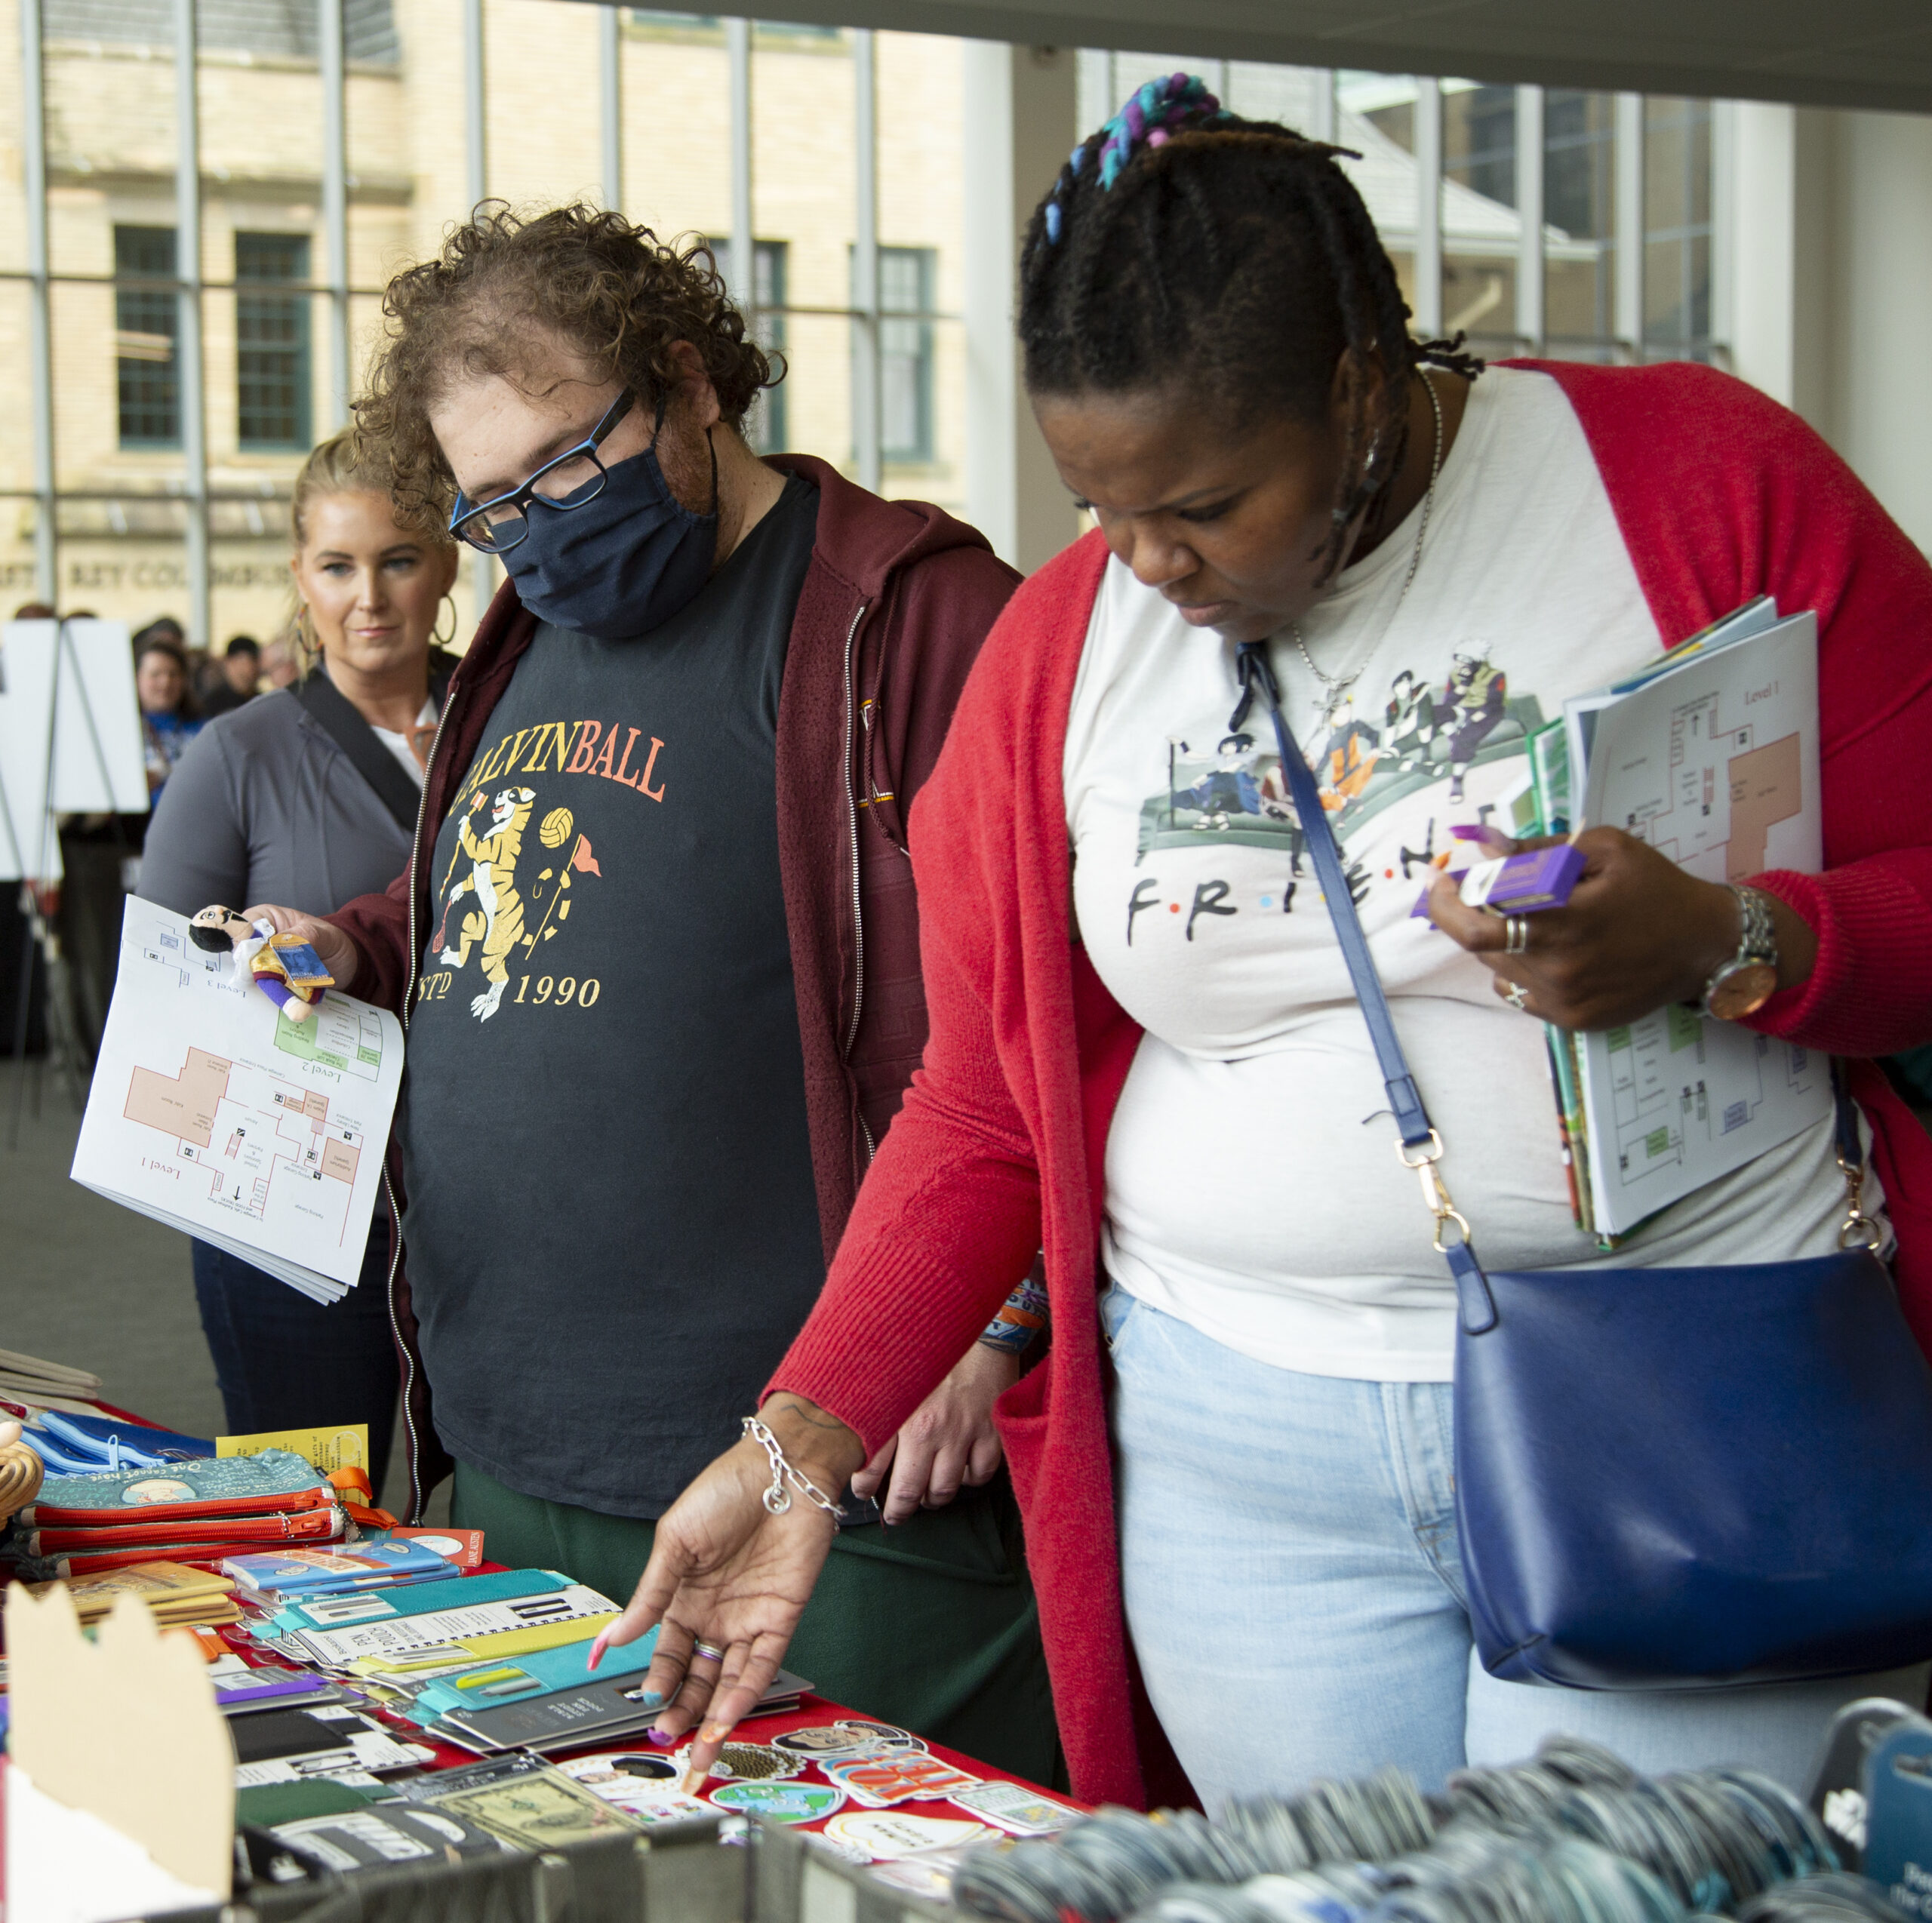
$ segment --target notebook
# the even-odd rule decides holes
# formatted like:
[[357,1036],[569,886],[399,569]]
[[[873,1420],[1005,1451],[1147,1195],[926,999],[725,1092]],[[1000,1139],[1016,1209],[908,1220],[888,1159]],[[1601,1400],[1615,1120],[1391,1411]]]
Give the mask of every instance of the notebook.
[[[1760,597],[1618,685],[1566,702],[1559,754],[1553,742],[1531,755],[1541,823],[1551,825],[1574,810],[1573,827],[1614,826],[1641,838],[1703,880],[1734,882],[1773,868],[1817,873],[1822,866],[1816,617],[1809,611],[1780,620],[1768,598]],[[1581,1225],[1612,1243],[1653,1214],[1825,1119],[1833,1103],[1827,1058],[1674,1004],[1605,1032],[1552,1034],[1552,1069]]]

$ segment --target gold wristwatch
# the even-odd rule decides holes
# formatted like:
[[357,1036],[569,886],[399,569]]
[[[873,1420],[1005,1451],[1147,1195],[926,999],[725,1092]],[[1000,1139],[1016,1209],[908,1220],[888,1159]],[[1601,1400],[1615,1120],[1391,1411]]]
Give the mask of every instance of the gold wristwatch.
[[1774,928],[1767,896],[1755,888],[1730,883],[1730,890],[1739,903],[1741,925],[1738,952],[1717,968],[1707,982],[1699,1008],[1703,1015],[1732,1022],[1755,1013],[1772,996],[1778,986],[1778,955]]

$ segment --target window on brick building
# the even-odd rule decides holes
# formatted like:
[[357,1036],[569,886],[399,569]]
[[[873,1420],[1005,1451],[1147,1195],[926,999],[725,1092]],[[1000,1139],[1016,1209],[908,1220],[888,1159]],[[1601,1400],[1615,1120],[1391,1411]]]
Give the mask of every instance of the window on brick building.
[[878,250],[881,456],[888,461],[921,463],[934,459],[934,328],[923,316],[932,312],[936,249],[883,246]]
[[236,232],[235,249],[238,441],[243,450],[269,451],[307,448],[310,442],[309,297],[305,293],[271,291],[308,280],[309,242],[305,235]]
[[[746,316],[748,328],[759,345],[777,358],[786,346],[789,242],[758,239],[753,242],[753,312]],[[746,438],[754,452],[761,455],[781,451],[786,445],[787,419],[785,390],[781,384],[761,391],[743,423]],[[730,275],[731,242],[728,236],[709,236],[706,242],[724,274]]]
[[177,361],[177,296],[171,284],[177,272],[176,230],[172,227],[115,225],[114,235],[118,442],[124,447],[174,448],[180,444],[180,384]]
[[[313,60],[318,51],[318,7],[310,0],[198,0],[196,26],[201,46],[283,59]],[[42,28],[48,40],[93,48],[127,45],[159,49],[171,45],[174,30],[173,0],[42,0]],[[349,58],[362,63],[397,65],[400,51],[393,0],[343,0],[345,38]]]

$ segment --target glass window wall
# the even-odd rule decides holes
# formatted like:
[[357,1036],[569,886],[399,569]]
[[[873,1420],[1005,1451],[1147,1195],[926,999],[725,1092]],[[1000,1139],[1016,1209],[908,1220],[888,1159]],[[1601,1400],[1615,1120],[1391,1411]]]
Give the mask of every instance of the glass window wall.
[[[1182,68],[1199,72],[1237,113],[1277,121],[1354,151],[1343,162],[1368,205],[1412,310],[1440,315],[1442,331],[1465,333],[1476,350],[1491,357],[1526,352],[1593,359],[1721,358],[1726,345],[1712,337],[1712,179],[1718,125],[1709,100],[1644,100],[1633,121],[1615,94],[1500,86],[1450,77],[1431,84],[1402,75],[1190,60],[1180,54],[1088,52],[1081,55],[1078,93],[1082,129],[1096,128],[1141,82]],[[1638,253],[1635,328],[1619,325],[1619,248]],[[1636,166],[1620,166],[1620,143],[1633,124],[1641,131]],[[1641,210],[1619,207],[1620,182],[1641,180]],[[1429,126],[1439,127],[1439,150],[1419,155],[1417,140]],[[1422,286],[1417,275],[1439,260],[1440,285]]]
[[[481,192],[528,208],[615,192],[623,211],[667,236],[706,236],[728,269],[735,239],[754,240],[746,296],[757,335],[789,369],[749,423],[761,452],[792,448],[958,510],[965,500],[962,45],[940,37],[758,23],[745,30],[721,15],[531,0],[0,0],[0,577],[14,604],[44,595],[140,624],[164,613],[198,623],[195,642],[218,648],[232,631],[272,635],[288,618],[288,503],[306,448],[337,426],[381,328],[380,289],[396,267],[432,253]],[[1340,142],[1413,305],[1492,355],[1524,349],[1604,358],[1713,356],[1711,180],[1718,130],[1709,103],[1616,97],[1194,58],[1179,51],[1081,54],[1078,113],[1091,128],[1143,80],[1185,66],[1201,72],[1235,111]],[[23,146],[37,100],[45,131],[43,254],[27,193],[41,171]],[[497,578],[484,561],[466,568],[457,597],[463,634]],[[853,265],[869,239],[878,266],[874,296],[862,299]],[[51,378],[35,392],[36,314],[51,343]],[[183,279],[177,231],[193,220],[192,273]],[[1636,126],[1641,165],[1619,165],[1619,142]],[[877,143],[869,182],[857,143],[866,125]],[[185,91],[175,70],[184,47],[195,63]],[[1620,337],[1635,292],[1637,338]]]

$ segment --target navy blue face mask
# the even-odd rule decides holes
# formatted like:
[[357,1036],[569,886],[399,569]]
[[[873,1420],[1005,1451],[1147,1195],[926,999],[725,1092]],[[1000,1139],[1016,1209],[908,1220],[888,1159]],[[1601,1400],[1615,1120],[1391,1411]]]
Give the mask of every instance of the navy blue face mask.
[[713,509],[709,514],[694,514],[675,500],[660,465],[653,447],[608,467],[601,491],[574,507],[570,504],[597,486],[594,480],[554,506],[540,495],[525,509],[528,531],[524,539],[501,557],[523,605],[543,620],[610,642],[634,638],[658,627],[691,602],[709,577],[718,532],[715,451],[712,449]]

